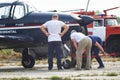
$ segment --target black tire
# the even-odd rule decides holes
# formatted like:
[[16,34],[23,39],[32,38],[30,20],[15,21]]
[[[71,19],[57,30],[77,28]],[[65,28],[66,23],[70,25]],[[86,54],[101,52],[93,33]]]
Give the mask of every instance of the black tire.
[[68,69],[71,68],[71,61],[70,60],[67,60],[63,61],[63,67],[64,69]]
[[116,56],[119,57],[120,57],[120,44],[119,40],[114,40],[110,41],[110,42],[107,47],[107,50],[109,54],[116,53]]
[[24,68],[32,68],[33,67],[35,63],[35,59],[30,55],[26,56],[28,57],[23,57],[22,60],[22,64]]

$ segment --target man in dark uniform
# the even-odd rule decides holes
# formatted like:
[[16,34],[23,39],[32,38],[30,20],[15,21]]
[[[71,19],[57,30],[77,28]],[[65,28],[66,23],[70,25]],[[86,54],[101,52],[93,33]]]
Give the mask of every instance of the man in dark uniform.
[[[103,68],[104,68],[104,65],[100,56],[99,57],[100,50],[102,54],[103,52],[104,54],[104,49],[102,47],[103,44],[101,38],[97,36],[88,36],[91,38],[92,42],[91,54],[94,58],[95,56],[95,58],[99,64],[99,65],[98,69]],[[92,59],[93,59],[93,58],[92,57]]]

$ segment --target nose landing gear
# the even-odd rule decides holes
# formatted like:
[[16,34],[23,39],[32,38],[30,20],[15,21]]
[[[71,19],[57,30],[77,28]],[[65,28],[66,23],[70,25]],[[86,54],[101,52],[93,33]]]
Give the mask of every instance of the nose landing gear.
[[33,67],[35,63],[35,59],[30,55],[29,54],[29,49],[27,48],[23,50],[22,57],[22,64],[24,68],[32,68]]

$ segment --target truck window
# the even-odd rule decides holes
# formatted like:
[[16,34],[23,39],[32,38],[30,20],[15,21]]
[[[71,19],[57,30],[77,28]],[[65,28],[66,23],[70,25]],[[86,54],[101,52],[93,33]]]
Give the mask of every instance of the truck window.
[[118,23],[116,19],[106,19],[105,22],[106,26],[113,26],[118,25]]
[[103,20],[96,20],[93,22],[95,27],[98,27],[103,26]]

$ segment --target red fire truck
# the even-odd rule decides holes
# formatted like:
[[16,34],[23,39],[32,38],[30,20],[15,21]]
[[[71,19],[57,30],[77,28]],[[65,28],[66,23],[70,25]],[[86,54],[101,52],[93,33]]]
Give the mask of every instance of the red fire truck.
[[115,55],[120,57],[120,25],[118,23],[117,19],[115,15],[107,15],[107,11],[119,8],[120,7],[116,7],[114,8],[108,9],[103,11],[104,13],[105,14],[95,15],[97,14],[93,11],[87,11],[87,12],[82,9],[80,11],[74,12],[72,13],[77,14],[84,15],[88,15],[94,18],[94,19],[93,23],[92,23],[88,25],[87,26],[88,31],[88,35],[92,35],[99,36],[102,40],[104,44],[104,48],[106,52],[110,54],[115,53],[117,54]]

